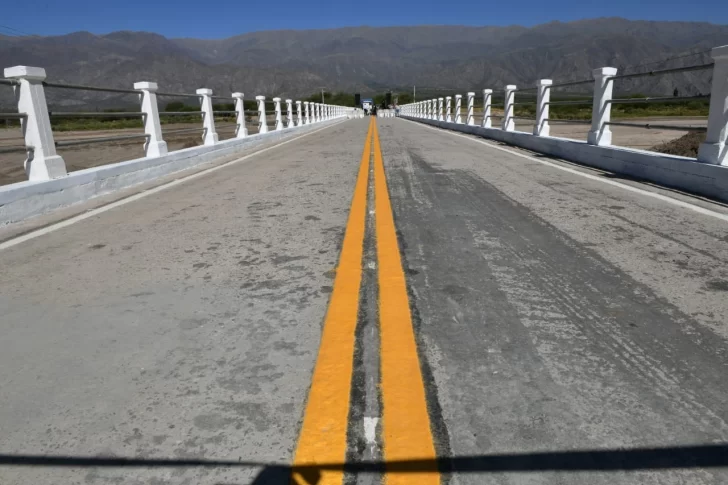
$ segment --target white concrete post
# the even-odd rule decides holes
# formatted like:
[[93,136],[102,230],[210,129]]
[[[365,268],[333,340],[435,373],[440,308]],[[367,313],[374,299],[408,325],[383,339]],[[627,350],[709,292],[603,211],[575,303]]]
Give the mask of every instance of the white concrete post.
[[515,127],[514,110],[515,92],[518,86],[514,85],[508,85],[505,87],[504,100],[504,113],[502,121],[502,131],[514,131]]
[[312,103],[312,117],[313,123],[317,123],[319,121],[318,114],[318,103]]
[[456,94],[458,95],[455,95],[456,104],[455,109],[455,123],[458,124],[462,124],[461,113],[462,95]]
[[310,118],[310,102],[306,101],[304,101],[305,114],[304,125],[307,125],[311,123]]
[[467,111],[466,124],[470,126],[475,126],[474,119],[474,102],[475,92],[467,92]]
[[295,126],[293,115],[293,102],[290,98],[285,100],[287,107],[287,116],[286,127],[291,127]]
[[296,103],[296,107],[297,119],[295,126],[301,126],[303,125],[302,114],[302,103],[299,99],[294,103]]
[[728,45],[711,49],[711,56],[714,60],[713,74],[711,90],[711,96],[706,140],[700,145],[697,159],[701,162],[723,165],[728,165],[728,147],[727,143],[728,135]]
[[245,121],[244,98],[244,93],[237,92],[232,94],[232,98],[233,97],[235,101],[236,121],[236,138],[243,138],[247,136],[248,132]]
[[446,117],[445,121],[449,123],[452,122],[452,114],[451,116],[452,108],[451,103],[452,97],[448,96],[444,99],[446,99]]
[[444,98],[439,96],[438,101],[438,111],[437,120],[440,121],[444,121],[443,112],[443,106]]
[[593,70],[593,76],[595,80],[592,114],[592,124],[591,129],[588,133],[587,140],[589,144],[601,146],[611,145],[612,141],[612,133],[607,123],[611,120],[611,102],[613,90],[613,82],[609,77],[617,74],[617,68],[605,67]]
[[549,107],[551,87],[553,81],[549,79],[542,79],[537,82],[537,103],[536,116],[533,134],[539,136],[550,136],[549,113]]
[[492,89],[483,89],[483,103],[484,101],[483,114],[482,127],[487,128],[491,128],[492,126],[491,116],[492,96]]
[[156,96],[156,92],[158,88],[157,83],[151,82],[138,82],[134,84],[134,90],[140,90],[141,110],[144,114],[143,120],[145,133],[147,137],[144,144],[145,154],[148,157],[158,157],[168,153],[167,145],[162,136],[161,124]]
[[258,118],[259,116],[258,125],[258,133],[267,133],[268,129],[265,108],[265,96],[259,95],[261,96],[256,96],[257,105],[258,109]]
[[279,131],[283,129],[283,123],[281,113],[281,98],[276,97],[272,99],[274,100],[275,117],[275,131]]
[[54,179],[67,175],[66,165],[62,157],[57,155],[42,83],[46,77],[45,69],[41,68],[25,66],[16,66],[4,69],[4,76],[18,81],[20,85],[14,87],[18,105],[18,112],[27,115],[21,120],[22,130],[26,146],[33,149],[27,151],[27,158],[24,163],[24,167],[29,180],[33,181]]
[[203,145],[215,145],[218,141],[218,135],[215,130],[214,115],[212,104],[212,90],[207,88],[200,88],[195,92],[201,97],[200,101],[203,120]]
[[430,108],[430,118],[431,120],[435,120],[437,119],[436,112],[437,104],[437,100],[432,98],[429,102]]

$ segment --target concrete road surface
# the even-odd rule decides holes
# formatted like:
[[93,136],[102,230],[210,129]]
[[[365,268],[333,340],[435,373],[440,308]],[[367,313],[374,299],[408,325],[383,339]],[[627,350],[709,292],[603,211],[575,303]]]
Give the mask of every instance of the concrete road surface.
[[[291,471],[297,484],[381,483],[386,473],[387,484],[722,484],[728,482],[728,317],[728,209],[718,204],[486,141],[396,119],[361,120],[342,123],[61,228],[50,225],[35,237],[0,250],[0,484],[289,484]],[[0,235],[8,247],[19,231],[5,228]]]

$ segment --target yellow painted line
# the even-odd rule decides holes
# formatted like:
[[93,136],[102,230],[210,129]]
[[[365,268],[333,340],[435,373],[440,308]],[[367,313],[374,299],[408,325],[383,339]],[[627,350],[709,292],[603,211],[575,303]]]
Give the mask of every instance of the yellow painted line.
[[[374,124],[370,121],[354,193],[331,297],[323,328],[320,346],[303,422],[295,455],[293,466],[308,466],[318,464],[345,463],[347,448],[347,426],[349,410],[360,286],[362,277],[362,261],[365,227],[371,138]],[[342,485],[344,473],[343,468],[322,470],[318,485]],[[308,479],[294,472],[293,483],[308,484]]]
[[[440,475],[435,464],[436,455],[427,407],[424,385],[416,345],[404,273],[399,250],[377,128],[375,122],[373,134],[376,229],[379,281],[379,299],[381,354],[381,389],[383,408],[383,449],[385,464],[385,480],[387,485],[440,485]],[[418,460],[432,460],[432,469],[401,473],[386,470],[387,461]]]

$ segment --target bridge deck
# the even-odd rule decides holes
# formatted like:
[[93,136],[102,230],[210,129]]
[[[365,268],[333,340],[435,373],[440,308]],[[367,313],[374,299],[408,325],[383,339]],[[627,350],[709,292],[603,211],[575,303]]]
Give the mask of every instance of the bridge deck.
[[[439,458],[479,455],[482,468],[492,454],[721,443],[728,440],[728,351],[728,218],[722,206],[605,174],[394,118],[376,121],[401,253],[434,445]],[[349,275],[335,273],[369,121],[355,120],[337,125],[89,217],[0,251],[0,309],[0,453],[19,455],[115,456],[292,463],[304,417],[318,411],[306,407],[331,290]],[[371,219],[384,217],[376,197],[386,197],[371,175],[364,249],[360,312],[350,418],[346,424],[350,458],[380,460],[388,438],[377,419],[387,415],[388,386],[377,387],[380,372],[379,348],[387,338],[377,329],[378,264],[386,247]],[[0,467],[1,483],[253,483],[287,483],[285,479],[260,479],[261,467],[185,468],[46,467]],[[454,483],[669,483],[716,484],[728,480],[726,470],[691,469],[664,471],[620,472],[456,474]],[[366,423],[378,427],[374,443]],[[0,241],[11,234],[0,229]]]

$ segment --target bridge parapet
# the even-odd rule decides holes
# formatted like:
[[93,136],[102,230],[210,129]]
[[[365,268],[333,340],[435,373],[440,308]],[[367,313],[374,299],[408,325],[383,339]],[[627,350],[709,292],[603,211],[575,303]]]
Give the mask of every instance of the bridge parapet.
[[[244,105],[244,94],[240,91],[231,94],[235,108],[233,112],[214,110],[213,100],[230,101],[228,97],[214,96],[212,89],[200,88],[194,93],[160,93],[155,82],[139,82],[134,84],[132,89],[122,89],[47,82],[45,70],[37,67],[17,66],[4,69],[5,79],[0,79],[0,85],[9,85],[14,89],[17,99],[18,113],[0,113],[0,119],[20,119],[25,145],[18,147],[12,147],[3,151],[26,152],[25,170],[29,181],[40,181],[66,177],[68,173],[64,159],[56,153],[56,147],[136,139],[143,139],[145,158],[155,158],[167,155],[169,150],[163,137],[161,117],[200,115],[202,121],[201,132],[203,146],[213,146],[221,142],[215,127],[215,116],[226,115],[235,116],[235,138],[249,137],[246,125],[246,115],[253,115],[257,112],[246,112]],[[141,110],[120,112],[54,112],[49,110],[45,95],[45,88],[80,90],[139,95]],[[81,139],[61,142],[54,140],[51,121],[54,116],[80,118],[102,117],[107,118],[142,118],[144,133],[105,137],[88,137]],[[280,99],[273,98],[274,108],[275,130],[293,129],[305,124],[352,116],[350,107],[316,103],[316,113],[313,119],[306,115],[306,123],[302,122],[299,108],[298,124],[294,122],[292,112],[292,100],[287,100],[287,125],[282,121]],[[198,98],[200,105],[200,111],[159,111],[158,96],[169,96],[183,98]],[[256,96],[259,134],[268,133],[267,117],[272,113],[266,110],[265,96]],[[185,129],[168,132],[174,134],[199,131],[198,129]],[[300,101],[295,102],[300,107]]]
[[[520,88],[509,84],[502,90],[483,89],[482,123],[478,126],[471,120],[471,104],[474,93],[468,93],[468,111],[465,125],[461,117],[461,94],[455,94],[455,116],[450,115],[451,96],[446,97],[445,120],[432,119],[426,108],[428,100],[400,106],[400,116],[432,125],[496,140],[537,152],[680,189],[728,202],[728,102],[728,46],[712,48],[711,55],[714,62],[684,67],[625,74],[619,74],[615,67],[596,68],[589,79],[575,81],[555,82],[550,79],[539,79],[533,87]],[[659,76],[690,71],[712,71],[711,93],[692,96],[625,97],[614,98],[614,81],[647,76]],[[687,132],[706,131],[706,139],[700,146],[696,157],[686,157],[613,145],[611,126],[634,128],[651,128]],[[710,99],[707,126],[687,125],[682,120],[675,123],[638,123],[612,119],[612,105],[625,104],[681,102]],[[589,125],[589,130],[585,141],[552,136],[550,124],[555,122]],[[562,105],[591,106],[591,120],[553,117],[549,107]],[[594,93],[590,99],[580,99],[552,100],[551,93],[554,88],[569,88],[591,84]],[[535,105],[535,118],[516,116],[516,105]],[[492,112],[493,96],[496,92],[503,96],[503,115],[497,115]],[[518,131],[516,120],[527,120],[534,123],[532,132]],[[516,95],[532,92],[536,101],[516,102]],[[491,118],[501,118],[500,127],[494,129]]]

